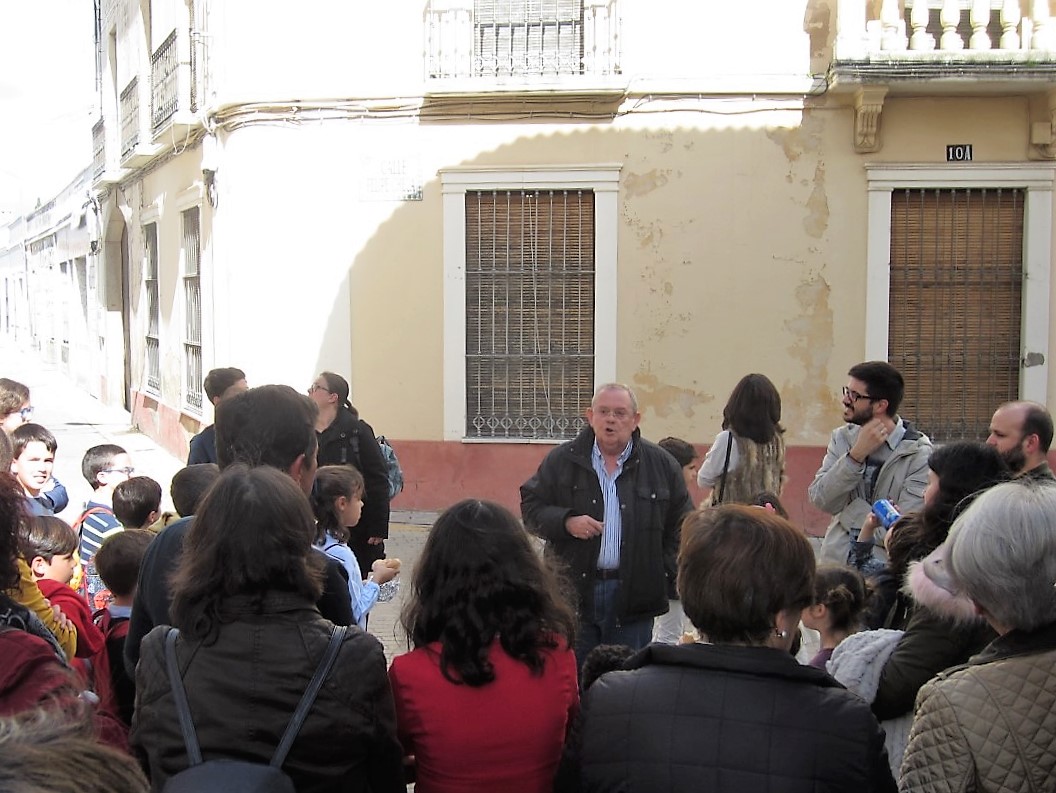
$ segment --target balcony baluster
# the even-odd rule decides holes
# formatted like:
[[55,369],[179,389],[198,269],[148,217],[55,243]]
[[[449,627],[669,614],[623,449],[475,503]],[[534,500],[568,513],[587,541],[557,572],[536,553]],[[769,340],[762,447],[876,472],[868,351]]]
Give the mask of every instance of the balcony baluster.
[[1001,20],[1002,34],[1000,40],[1000,49],[1013,50],[1019,50],[1021,45],[1018,29],[1022,15],[1019,0],[1004,0],[1001,11]]

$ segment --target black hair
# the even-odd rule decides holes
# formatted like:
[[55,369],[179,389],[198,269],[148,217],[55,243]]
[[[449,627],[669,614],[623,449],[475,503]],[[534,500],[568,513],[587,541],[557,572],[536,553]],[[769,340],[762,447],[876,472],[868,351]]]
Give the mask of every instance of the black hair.
[[323,371],[319,376],[327,382],[327,389],[338,397],[338,401],[341,406],[349,410],[353,410],[353,406],[349,400],[350,387],[346,379],[340,375],[330,371]]
[[19,458],[29,443],[34,442],[41,442],[50,453],[54,454],[57,450],[57,441],[54,435],[42,425],[34,423],[26,423],[12,431],[11,436],[13,459]]
[[25,561],[30,562],[36,557],[41,557],[50,564],[55,556],[61,556],[72,554],[78,546],[78,538],[72,528],[60,518],[53,516],[34,516],[26,519],[21,529],[19,540],[20,554]]
[[944,542],[954,521],[970,504],[979,493],[1013,477],[1006,462],[995,448],[981,442],[967,441],[946,444],[933,449],[928,461],[929,468],[939,477],[938,496],[918,514],[905,516],[892,527],[888,543],[889,566],[900,581],[910,562],[923,558]]
[[151,513],[160,511],[162,489],[159,483],[147,476],[136,476],[116,485],[113,494],[112,504],[115,517],[128,529],[146,528]]
[[329,465],[318,468],[311,497],[312,509],[317,521],[315,540],[317,544],[325,541],[328,535],[339,542],[348,543],[350,536],[349,527],[344,526],[335,504],[336,499],[343,496],[350,499],[365,494],[365,484],[362,474],[352,465]]
[[245,373],[240,369],[232,367],[211,369],[204,380],[203,387],[210,402],[219,399],[232,386],[241,381],[246,379]]
[[215,414],[215,433],[218,464],[221,470],[234,463],[256,466],[267,465],[287,473],[298,457],[314,458],[318,445],[315,423],[318,411],[316,405],[306,396],[285,385],[264,385],[243,392],[221,401],[217,406]]
[[108,468],[112,463],[115,457],[121,454],[127,454],[126,450],[120,446],[113,444],[101,444],[88,449],[82,459],[81,467],[83,476],[94,489],[98,489],[102,485],[98,480],[98,474]]
[[873,400],[886,399],[888,403],[887,415],[893,418],[901,405],[904,393],[904,379],[900,372],[892,365],[884,361],[870,361],[857,364],[848,371],[848,375],[865,383],[869,391],[868,397]]
[[209,489],[218,477],[220,472],[219,466],[214,463],[202,463],[187,466],[179,471],[173,476],[170,487],[170,494],[176,511],[182,518],[195,514],[200,503]]
[[775,513],[786,519],[790,519],[789,514],[777,495],[769,491],[763,491],[758,493],[751,499],[750,504],[756,506],[764,507],[768,504],[773,508]]
[[861,614],[868,601],[869,592],[864,578],[860,572],[845,565],[826,564],[818,566],[815,574],[814,589],[814,605],[826,605],[832,629],[836,631],[850,633],[855,631],[859,627]]
[[493,502],[465,499],[445,510],[433,526],[416,565],[409,594],[400,619],[410,643],[417,647],[440,642],[440,672],[450,682],[478,687],[495,680],[495,671],[488,658],[490,644],[497,641],[509,656],[527,665],[534,675],[542,674],[546,649],[558,647],[560,639],[570,647],[574,644],[575,617],[557,576],[544,563],[523,526],[509,510]]
[[628,645],[620,644],[602,644],[596,646],[589,651],[583,661],[580,674],[581,691],[586,691],[599,677],[608,672],[622,669],[626,660],[635,654],[636,650]]
[[93,558],[98,574],[107,588],[117,597],[128,597],[134,594],[143,557],[147,548],[156,536],[153,532],[143,529],[131,529],[115,533],[106,538]]
[[775,386],[765,375],[754,373],[745,376],[738,382],[731,393],[723,411],[722,429],[729,430],[736,436],[747,438],[757,443],[764,444],[770,443],[775,436],[785,431],[780,423],[781,415],[781,397]]
[[678,463],[680,467],[684,467],[690,463],[699,456],[693,445],[682,439],[675,437],[666,437],[658,441],[658,445],[674,457]]

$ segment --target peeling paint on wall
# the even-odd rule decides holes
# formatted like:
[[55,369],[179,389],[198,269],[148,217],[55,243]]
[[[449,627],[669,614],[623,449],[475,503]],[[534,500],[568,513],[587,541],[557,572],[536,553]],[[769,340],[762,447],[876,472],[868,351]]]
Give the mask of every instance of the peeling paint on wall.
[[686,417],[693,417],[696,409],[714,400],[715,395],[662,383],[656,375],[647,370],[636,373],[633,377],[633,386],[638,402],[640,412],[644,413],[651,409],[659,418],[666,418],[677,412]]
[[671,172],[667,170],[654,169],[646,173],[628,173],[622,178],[621,188],[625,193],[626,198],[631,198],[643,196],[667,184]]
[[815,169],[814,186],[806,205],[808,214],[804,221],[804,228],[807,234],[815,238],[821,238],[827,229],[829,217],[829,210],[825,182],[825,168],[823,163],[819,162]]
[[833,312],[830,306],[831,287],[819,273],[798,284],[794,294],[801,313],[784,323],[794,341],[787,349],[790,357],[801,362],[803,375],[800,382],[787,382],[782,386],[783,422],[793,436],[808,437],[819,433],[826,434],[839,420],[836,398],[828,383],[828,369],[833,349]]

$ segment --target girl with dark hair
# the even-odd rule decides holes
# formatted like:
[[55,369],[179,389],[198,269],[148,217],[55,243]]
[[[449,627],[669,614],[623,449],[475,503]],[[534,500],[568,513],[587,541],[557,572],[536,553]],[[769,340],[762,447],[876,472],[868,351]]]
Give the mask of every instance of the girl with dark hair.
[[[267,765],[331,639],[334,628],[314,607],[322,586],[323,556],[311,547],[316,525],[304,494],[289,475],[267,466],[251,468],[235,463],[224,470],[204,500],[189,531],[173,583],[172,620],[179,633],[175,646],[178,671],[184,684],[203,757],[207,760],[227,757]],[[336,793],[347,791],[403,791],[401,755],[395,732],[395,718],[382,647],[375,638],[355,628],[345,635],[336,661],[292,745],[282,769],[299,792]],[[144,638],[136,675],[137,698],[130,741],[147,762],[154,790],[161,790],[169,777],[187,768],[188,761],[164,654],[168,626],[158,626]]]
[[447,509],[433,526],[417,564],[401,621],[414,650],[394,659],[389,672],[396,703],[398,730],[406,754],[416,758],[418,793],[490,790],[522,793],[550,791],[566,734],[579,703],[574,644],[574,618],[554,573],[546,567],[524,528],[511,512],[492,502],[465,500]]
[[319,466],[338,465],[352,465],[360,471],[365,482],[362,515],[358,525],[351,531],[347,542],[360,564],[360,578],[365,579],[371,573],[373,562],[385,556],[384,540],[388,537],[388,527],[390,515],[388,469],[371,426],[360,418],[359,413],[349,400],[349,385],[346,379],[333,372],[323,371],[315,379],[307,393],[318,408],[316,427],[319,445],[317,459]]
[[704,504],[731,503],[751,503],[755,494],[764,491],[780,494],[783,486],[785,448],[781,418],[781,397],[775,386],[765,375],[752,373],[742,378],[732,391],[723,412],[722,430],[716,437],[699,469],[697,483],[705,493]]
[[[368,612],[379,599],[388,600],[395,594],[394,585],[389,584],[400,571],[400,559],[376,560],[366,581],[362,581],[360,567],[355,554],[348,545],[351,530],[359,523],[362,511],[364,483],[362,475],[353,466],[325,466],[318,469],[311,498],[313,512],[317,520],[314,546],[341,564],[347,573],[353,616],[360,628],[366,629]],[[382,597],[382,586],[386,586],[387,597]]]
[[824,669],[835,648],[845,639],[860,628],[860,617],[869,595],[863,575],[851,567],[834,565],[822,565],[816,570],[813,603],[802,611],[801,620],[804,626],[819,632],[821,639],[819,652],[809,661],[811,666]]

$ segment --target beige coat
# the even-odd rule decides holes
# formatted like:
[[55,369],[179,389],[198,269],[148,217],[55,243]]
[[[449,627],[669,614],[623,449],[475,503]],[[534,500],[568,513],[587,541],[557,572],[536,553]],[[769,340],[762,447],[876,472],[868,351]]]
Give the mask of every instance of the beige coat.
[[918,697],[915,717],[901,770],[900,791],[969,791],[1035,793],[1056,789],[1056,623],[1029,634],[1012,632],[995,640],[989,647],[965,665],[942,672],[922,688]]

